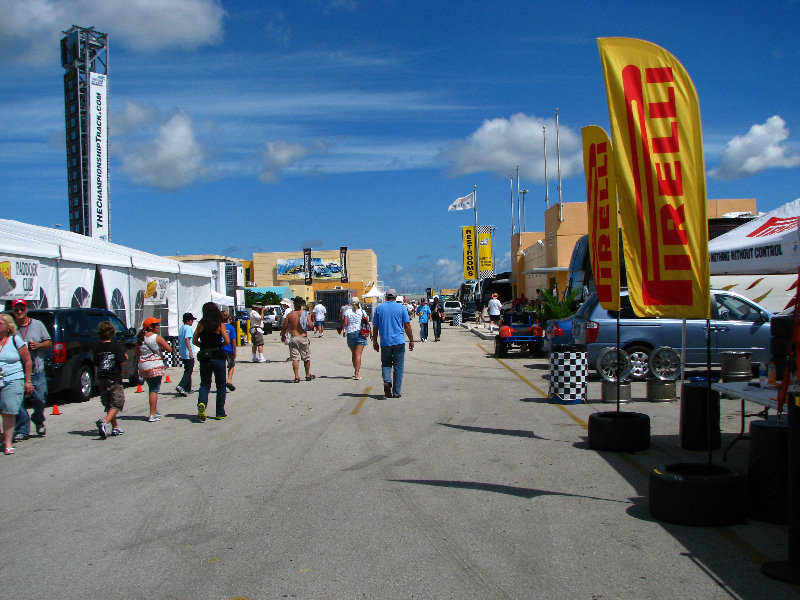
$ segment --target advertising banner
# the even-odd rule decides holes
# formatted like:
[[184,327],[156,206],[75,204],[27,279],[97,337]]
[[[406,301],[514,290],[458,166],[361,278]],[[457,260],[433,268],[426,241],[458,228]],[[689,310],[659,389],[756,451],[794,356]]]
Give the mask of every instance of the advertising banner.
[[639,315],[684,318],[707,318],[710,314],[707,203],[702,137],[698,98],[692,82],[682,65],[667,51],[649,42],[624,38],[602,38],[598,40],[604,74],[612,133],[629,293],[634,312]]
[[593,125],[582,128],[583,154],[587,196],[589,243],[592,271],[600,305],[607,310],[620,310],[620,286],[619,237],[617,196],[611,142],[607,134],[602,128]]
[[145,283],[144,305],[165,305],[167,289],[169,284],[169,279],[167,278],[150,277],[148,276]]
[[463,263],[464,269],[464,280],[470,280],[477,279],[477,256],[476,251],[475,226],[463,226],[462,231]]
[[311,254],[311,248],[305,248],[303,251],[303,264],[305,276],[304,280],[306,285],[312,285],[313,279],[312,271]]
[[18,299],[33,300],[39,300],[39,261],[23,258],[0,256],[0,281],[6,280],[7,284],[3,283],[0,287],[0,300],[14,300]]
[[[278,259],[276,265],[277,279],[285,281],[305,281],[307,274],[305,257],[299,257],[287,259]],[[343,267],[338,261],[334,260],[325,261],[319,257],[311,257],[309,268],[310,277],[317,279],[321,279],[328,280],[339,279],[343,271]],[[347,277],[346,272],[343,276]]]
[[347,247],[340,247],[340,279],[342,283],[346,283],[350,280],[348,278],[347,267]]
[[89,173],[89,205],[90,217],[89,222],[91,237],[105,240],[109,240],[108,187],[108,176],[107,171],[108,161],[107,150],[108,146],[107,125],[108,121],[107,88],[107,78],[104,74],[89,73],[89,100],[87,129],[89,133],[88,155]]
[[494,271],[492,245],[492,239],[491,226],[478,226],[477,232],[479,263],[481,278],[494,276]]

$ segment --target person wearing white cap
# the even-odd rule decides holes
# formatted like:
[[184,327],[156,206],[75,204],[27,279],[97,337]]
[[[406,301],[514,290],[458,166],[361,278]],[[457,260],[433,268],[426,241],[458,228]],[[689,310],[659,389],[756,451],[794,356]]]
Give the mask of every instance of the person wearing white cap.
[[363,350],[367,343],[367,337],[369,334],[369,322],[366,313],[360,306],[359,298],[354,296],[350,300],[350,305],[344,313],[343,325],[343,329],[347,339],[347,344],[351,351],[354,374],[353,378],[357,380],[361,379],[360,374],[360,370]]
[[397,398],[401,397],[405,349],[405,334],[409,340],[409,352],[414,350],[414,342],[407,310],[395,301],[397,295],[395,289],[388,289],[385,294],[387,301],[379,305],[375,311],[372,334],[373,347],[375,351],[380,351],[385,398]]

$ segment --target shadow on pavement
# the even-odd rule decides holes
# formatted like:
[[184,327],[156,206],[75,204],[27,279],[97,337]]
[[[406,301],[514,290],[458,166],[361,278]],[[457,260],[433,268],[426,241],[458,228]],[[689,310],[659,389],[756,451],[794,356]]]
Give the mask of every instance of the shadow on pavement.
[[534,434],[533,431],[527,430],[519,430],[494,428],[478,427],[443,423],[439,422],[438,424],[443,426],[470,432],[485,433],[529,438],[544,439]]

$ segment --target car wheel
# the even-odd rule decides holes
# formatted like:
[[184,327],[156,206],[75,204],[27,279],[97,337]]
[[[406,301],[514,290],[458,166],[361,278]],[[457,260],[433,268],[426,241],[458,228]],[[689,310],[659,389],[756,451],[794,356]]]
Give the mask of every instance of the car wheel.
[[88,366],[84,365],[79,370],[75,382],[74,395],[76,400],[80,402],[84,402],[91,399],[93,384],[93,374],[91,370]]
[[672,381],[678,378],[681,372],[681,367],[680,356],[677,351],[668,346],[660,346],[651,353],[648,364],[650,370],[655,377],[661,380],[668,381]]
[[649,363],[649,359],[652,349],[643,345],[631,345],[626,350],[631,360],[632,368],[630,374],[630,378],[635,381],[646,381],[650,373]]
[[621,381],[626,380],[631,372],[632,368],[631,360],[626,351],[620,349],[619,359],[617,359],[617,349],[613,347],[606,347],[601,350],[597,357],[595,364],[595,369],[605,381],[615,382],[617,379],[617,370],[619,370]]

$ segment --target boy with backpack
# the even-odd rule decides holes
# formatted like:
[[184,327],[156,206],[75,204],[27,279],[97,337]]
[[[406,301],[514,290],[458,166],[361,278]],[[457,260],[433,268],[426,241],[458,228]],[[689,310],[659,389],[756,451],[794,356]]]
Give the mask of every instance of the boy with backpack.
[[124,348],[120,343],[114,340],[115,330],[110,321],[103,321],[98,326],[98,336],[101,340],[94,346],[94,360],[101,400],[106,411],[106,417],[96,421],[100,437],[106,440],[109,434],[109,423],[112,427],[110,434],[116,436],[125,433],[118,425],[116,417],[118,413],[123,410],[125,400],[122,382],[122,374],[127,358]]

